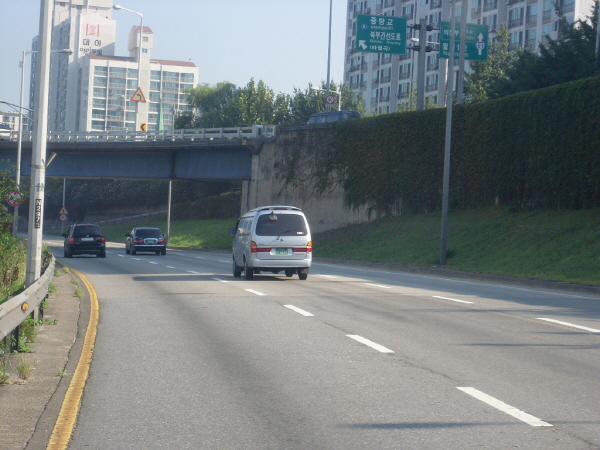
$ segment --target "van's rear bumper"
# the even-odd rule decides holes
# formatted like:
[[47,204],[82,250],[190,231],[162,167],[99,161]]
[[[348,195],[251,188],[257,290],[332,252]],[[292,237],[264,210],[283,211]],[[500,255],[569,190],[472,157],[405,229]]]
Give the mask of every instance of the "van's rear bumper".
[[247,263],[250,268],[267,270],[276,269],[282,270],[289,268],[310,268],[312,263],[312,256],[310,253],[308,257],[301,259],[259,259],[251,253],[249,258],[247,258]]

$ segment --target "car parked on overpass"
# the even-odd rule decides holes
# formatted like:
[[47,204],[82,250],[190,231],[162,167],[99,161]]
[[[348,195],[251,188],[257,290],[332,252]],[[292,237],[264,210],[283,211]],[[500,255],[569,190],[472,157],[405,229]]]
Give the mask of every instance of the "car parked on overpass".
[[11,128],[8,124],[0,123],[0,140],[9,140],[11,135]]
[[357,118],[361,118],[360,113],[354,111],[327,111],[329,112],[324,112],[312,114],[306,123],[307,125],[322,124],[341,122],[345,120]]
[[99,226],[95,223],[76,223],[70,226],[66,234],[61,234],[64,238],[64,257],[72,258],[75,255],[82,255],[86,254],[104,258],[106,257],[106,243],[105,238]]
[[125,249],[126,254],[130,254],[134,255],[138,252],[151,252],[157,255],[166,255],[166,250],[167,242],[160,228],[152,227],[134,227],[131,232],[126,234]]

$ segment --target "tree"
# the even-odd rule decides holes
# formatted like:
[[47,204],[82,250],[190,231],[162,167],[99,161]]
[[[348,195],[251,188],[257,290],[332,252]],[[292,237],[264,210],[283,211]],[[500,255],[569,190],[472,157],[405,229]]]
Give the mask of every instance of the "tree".
[[188,103],[193,110],[193,113],[183,114],[177,125],[187,125],[192,128],[211,128],[233,126],[239,126],[238,122],[239,118],[234,105],[234,98],[236,97],[238,89],[233,83],[225,81],[211,87],[208,83],[199,84],[197,87],[188,89],[186,93],[188,97]]
[[509,79],[507,72],[512,66],[519,53],[509,52],[510,39],[507,27],[502,24],[497,34],[495,42],[491,43],[488,50],[488,61],[476,61],[471,63],[472,72],[466,75],[466,91],[470,102],[475,103],[481,102],[499,97],[502,90]]
[[[10,192],[13,191],[19,191],[19,186],[17,185],[12,172],[13,168],[12,167],[7,169],[0,169],[0,198],[3,203],[7,199]],[[3,224],[12,222],[13,218],[12,214],[8,212],[8,208],[0,203],[0,228],[2,223]],[[0,163],[4,163],[6,161],[0,161]]]

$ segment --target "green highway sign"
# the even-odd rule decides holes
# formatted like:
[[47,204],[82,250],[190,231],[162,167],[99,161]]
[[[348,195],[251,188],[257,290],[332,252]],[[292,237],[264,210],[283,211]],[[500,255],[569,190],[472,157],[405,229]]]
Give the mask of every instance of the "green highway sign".
[[357,28],[356,37],[356,50],[362,52],[392,53],[397,54],[406,54],[406,38],[407,20],[401,17],[370,15],[358,15],[356,23]]
[[[465,59],[475,61],[486,61],[488,53],[488,25],[466,24]],[[449,59],[450,49],[451,27],[451,22],[442,21],[440,29],[440,49],[439,58]],[[460,23],[455,23],[455,44],[454,55],[455,59],[459,59],[460,41]]]

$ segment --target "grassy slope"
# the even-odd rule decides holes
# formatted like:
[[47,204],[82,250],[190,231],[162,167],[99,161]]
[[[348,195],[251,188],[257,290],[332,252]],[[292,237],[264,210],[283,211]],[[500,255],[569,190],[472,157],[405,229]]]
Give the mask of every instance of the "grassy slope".
[[[449,218],[448,251],[448,268],[481,273],[490,273],[600,285],[600,210],[574,211],[530,211],[514,213],[502,208],[452,213]],[[395,263],[420,266],[435,266],[439,260],[441,216],[437,213],[379,220],[366,224],[320,234],[313,237],[315,256]],[[180,247],[211,248],[228,249],[232,243],[227,230],[236,223],[232,220],[188,221],[172,222],[170,245]],[[108,240],[124,242],[124,234],[134,226],[158,226],[166,233],[166,218],[136,224],[102,226]]]

